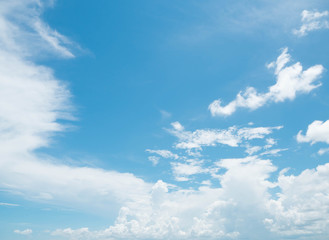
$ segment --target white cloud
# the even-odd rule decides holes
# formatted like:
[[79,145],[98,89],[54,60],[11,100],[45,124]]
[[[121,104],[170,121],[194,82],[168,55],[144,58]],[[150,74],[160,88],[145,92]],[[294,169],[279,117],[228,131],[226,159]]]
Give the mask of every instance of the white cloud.
[[171,122],[172,127],[176,130],[179,131],[183,131],[184,129],[184,127],[177,121],[172,123]]
[[[66,129],[65,124],[60,124],[57,120],[70,120],[74,119],[71,113],[72,109],[70,102],[70,93],[65,84],[54,77],[52,69],[31,62],[31,57],[28,61],[26,56],[34,52],[34,46],[44,44],[44,35],[37,37],[41,33],[25,27],[32,21],[41,21],[38,17],[40,16],[44,2],[34,1],[1,1],[0,6],[0,37],[1,48],[0,53],[0,180],[1,189],[20,195],[30,200],[39,201],[70,207],[78,208],[84,211],[94,211],[99,208],[102,212],[114,211],[123,202],[131,202],[139,198],[141,202],[153,186],[129,173],[121,173],[96,168],[84,167],[73,167],[65,164],[61,161],[45,155],[39,155],[34,151],[42,147],[47,147],[51,142],[51,137],[56,133]],[[62,56],[65,51],[54,38],[56,37],[62,38],[47,27],[47,31],[52,34],[50,47],[57,47],[56,53]],[[30,36],[34,36],[34,45],[30,45]],[[24,19],[26,23],[22,23]]]
[[[237,159],[223,159],[215,163],[218,168],[223,170],[219,175],[220,187],[201,186],[197,189],[181,189],[159,180],[152,188],[146,201],[122,207],[114,225],[106,229],[97,231],[91,231],[86,228],[76,229],[58,229],[52,234],[71,239],[195,239],[228,239],[232,238],[261,239],[280,239],[286,235],[299,239],[309,239],[326,240],[329,227],[329,191],[329,164],[321,165],[314,169],[308,169],[297,175],[287,175],[287,168],[282,171],[277,179],[269,180],[270,176],[277,169],[270,160],[263,160],[256,157],[248,157]],[[273,189],[276,194],[272,196]]]
[[248,146],[250,145],[246,146],[246,148],[245,152],[249,154],[250,155],[252,155],[257,152],[261,150],[263,148],[259,146]]
[[[65,125],[59,124],[58,120],[72,120],[70,105],[70,93],[65,85],[54,77],[52,69],[27,61],[25,53],[31,50],[17,51],[25,48],[23,34],[15,34],[20,32],[20,25],[7,19],[3,12],[11,7],[31,6],[22,1],[2,1],[0,11],[1,29],[6,32],[0,32],[1,48],[0,65],[0,188],[32,200],[67,206],[95,213],[95,209],[99,209],[103,212],[120,210],[114,224],[103,230],[92,231],[87,228],[55,230],[52,234],[61,238],[82,239],[225,239],[237,238],[259,239],[259,232],[265,233],[266,239],[271,239],[271,233],[266,232],[264,221],[273,234],[287,234],[291,235],[303,233],[318,234],[325,234],[329,228],[328,213],[329,165],[323,165],[314,170],[305,170],[301,175],[289,176],[281,174],[277,182],[269,181],[270,176],[277,170],[271,161],[252,157],[233,159],[223,159],[215,163],[215,168],[205,169],[202,165],[202,161],[188,160],[181,164],[173,163],[172,166],[181,180],[195,174],[213,171],[217,174],[218,187],[202,186],[196,189],[186,189],[171,185],[160,180],[154,184],[149,184],[129,173],[122,173],[96,168],[70,166],[48,156],[41,156],[36,153],[37,148],[48,146],[51,142],[51,136],[57,132],[65,130]],[[242,128],[232,127],[225,130],[213,129],[186,131],[180,123],[175,122],[171,131],[178,139],[177,148],[191,149],[222,144],[234,147],[255,139],[263,139],[274,130],[281,127],[257,128]],[[59,43],[50,38],[46,42],[56,49],[59,55],[63,55],[63,49],[58,49]],[[32,234],[32,229],[14,230],[18,234]],[[279,188],[277,197],[271,197],[270,189]],[[284,65],[277,64],[280,74]],[[35,5],[38,1],[25,1]],[[53,37],[54,33],[50,30],[49,34]],[[204,183],[210,184],[206,179]]]
[[272,138],[268,138],[267,140],[266,138],[266,142],[267,144],[263,147],[266,149],[273,147],[273,145],[276,145],[277,143],[277,141],[276,140]]
[[71,58],[75,56],[63,45],[68,45],[72,44],[67,38],[59,33],[55,30],[53,30],[47,25],[38,19],[34,22],[33,26],[36,31],[40,36],[43,40],[44,40],[56,51],[61,55],[64,57]]
[[319,142],[324,142],[328,144],[329,144],[329,120],[325,121],[327,122],[319,121],[315,121],[313,122],[309,125],[305,135],[302,134],[302,131],[299,131],[297,135],[297,141],[300,142],[311,142],[311,144],[313,144]]
[[9,206],[14,207],[19,206],[21,205],[10,203],[8,203],[0,202],[0,206]]
[[[194,190],[178,189],[162,181],[158,181],[152,188],[148,202],[137,203],[134,208],[128,207],[122,207],[114,225],[104,230],[96,231],[89,231],[89,235],[93,239],[104,239],[108,238],[119,239],[234,239],[238,237],[242,234],[247,234],[252,235],[252,230],[259,226],[256,219],[260,211],[263,211],[265,205],[264,203],[269,195],[266,191],[271,184],[267,179],[270,173],[277,169],[267,160],[262,160],[255,158],[247,158],[243,159],[223,159],[216,164],[227,171],[222,174],[220,179],[222,187],[218,188],[211,188],[208,186],[202,186],[198,189]],[[67,230],[56,230],[56,235],[69,237],[72,239],[79,239],[78,236],[82,230]],[[250,211],[250,206],[253,206],[253,211]],[[264,229],[264,225],[259,227]]]
[[177,181],[187,181],[189,180],[189,176],[202,173],[206,173],[209,172],[208,169],[203,168],[202,165],[203,161],[192,159],[188,159],[190,160],[186,160],[184,163],[178,162],[172,162],[171,164],[173,173]]
[[280,152],[289,150],[287,149],[270,149],[272,150],[268,150],[266,151],[261,153],[260,156],[266,155],[279,156],[280,156]]
[[187,149],[200,149],[204,146],[215,146],[219,144],[227,145],[231,147],[237,147],[241,142],[256,139],[263,139],[266,135],[271,134],[273,130],[277,130],[282,128],[282,126],[272,127],[259,127],[249,128],[251,127],[240,128],[240,129],[234,126],[227,129],[198,129],[193,132],[184,130],[184,128],[179,122],[175,122],[175,124],[179,124],[179,128],[175,128],[168,131],[177,137],[178,141],[175,145],[176,148]]
[[319,166],[315,169],[310,169],[304,170],[301,174],[296,176],[292,175],[285,175],[285,171],[281,173],[278,180],[278,186],[281,190],[277,200],[273,199],[268,202],[267,207],[271,216],[265,219],[265,223],[271,231],[279,233],[282,235],[302,236],[309,235],[309,239],[326,239],[329,233],[329,197],[329,164]]
[[160,158],[156,156],[150,156],[149,155],[148,160],[151,161],[154,166],[156,166],[159,162]]
[[22,56],[27,56],[34,57],[38,54],[52,53],[59,56],[69,58],[74,57],[73,53],[68,48],[76,46],[67,38],[56,31],[50,28],[47,24],[42,21],[41,16],[45,8],[52,5],[53,1],[49,0],[39,1],[41,0],[16,0],[14,1],[1,1],[0,6],[1,6],[0,17],[0,45],[2,49],[6,49]]
[[318,152],[319,155],[322,155],[329,152],[329,148],[321,148]]
[[175,154],[168,150],[156,150],[146,149],[146,151],[150,153],[154,153],[159,155],[164,158],[170,158],[177,159],[180,157],[176,154]]
[[32,234],[33,231],[30,229],[27,229],[23,230],[14,230],[14,233],[22,235],[28,235]]
[[327,11],[320,12],[316,11],[311,11],[303,10],[301,14],[302,18],[301,17],[302,26],[297,30],[298,29],[293,30],[293,34],[300,36],[304,36],[308,34],[308,32],[321,29],[329,29],[329,21],[328,23],[329,12]]
[[275,62],[270,63],[268,66],[270,68],[275,67],[276,82],[277,83],[269,87],[268,93],[258,93],[256,89],[252,87],[248,87],[245,91],[238,93],[235,100],[232,101],[225,106],[221,106],[221,99],[216,100],[209,105],[209,110],[213,116],[228,116],[234,113],[239,108],[247,108],[251,110],[254,110],[270,102],[282,102],[286,100],[294,100],[297,94],[308,93],[322,84],[314,82],[319,79],[325,68],[321,65],[315,65],[305,70],[303,70],[302,64],[298,62],[290,66],[286,66],[288,62],[290,62],[291,57],[288,53],[288,48],[285,48]]

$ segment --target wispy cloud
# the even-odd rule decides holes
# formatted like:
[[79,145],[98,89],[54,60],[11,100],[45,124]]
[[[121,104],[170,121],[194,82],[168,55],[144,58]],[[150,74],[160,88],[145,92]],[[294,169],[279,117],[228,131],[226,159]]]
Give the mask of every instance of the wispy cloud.
[[329,16],[329,12],[327,11],[320,12],[316,11],[312,11],[304,10],[301,14],[301,20],[302,24],[300,28],[298,29],[294,29],[293,32],[296,35],[301,37],[307,35],[309,32],[322,29],[329,29],[329,20],[328,22]]
[[0,202],[0,206],[7,206],[14,207],[21,206],[19,204],[15,204],[11,203]]
[[24,230],[14,230],[14,233],[22,235],[31,235],[33,231],[30,229],[26,229]]
[[154,166],[155,166],[159,163],[160,157],[154,156],[150,156],[149,155],[148,160],[151,161]]
[[[39,50],[44,44],[55,50],[56,54],[63,57],[70,57],[70,51],[61,44],[66,38],[62,36],[42,22],[40,15],[47,2],[19,0],[15,1],[0,1],[0,42],[1,46],[0,57],[0,188],[18,194],[33,201],[50,202],[57,205],[62,205],[86,210],[93,206],[100,209],[112,211],[118,204],[142,196],[141,200],[150,189],[151,185],[136,177],[132,174],[87,167],[73,167],[48,155],[39,156],[35,151],[41,147],[47,147],[51,142],[53,135],[66,129],[65,123],[60,124],[59,120],[69,121],[74,119],[72,113],[71,94],[65,83],[56,78],[51,68],[31,62],[31,53],[40,54]],[[31,45],[31,35],[35,41]],[[33,22],[38,25],[29,25]],[[112,206],[108,207],[111,201]]]
[[228,116],[234,113],[239,108],[246,108],[252,110],[258,109],[267,103],[274,102],[283,102],[286,100],[294,100],[297,94],[308,93],[322,84],[316,82],[320,77],[325,68],[321,65],[315,65],[305,70],[303,70],[302,64],[298,62],[289,66],[286,65],[291,61],[291,57],[288,53],[288,48],[285,48],[275,62],[269,63],[268,68],[275,68],[276,84],[269,87],[268,93],[258,93],[256,89],[252,87],[248,87],[245,91],[242,91],[237,94],[236,99],[232,101],[223,107],[220,99],[214,101],[208,106],[212,116]]
[[321,155],[325,154],[329,152],[329,148],[321,148],[320,150],[319,148],[318,154]]

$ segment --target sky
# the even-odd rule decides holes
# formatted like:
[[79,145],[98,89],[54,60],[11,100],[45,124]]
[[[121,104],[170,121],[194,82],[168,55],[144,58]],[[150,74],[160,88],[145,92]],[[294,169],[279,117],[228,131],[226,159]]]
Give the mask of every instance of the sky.
[[122,239],[159,240],[249,239],[253,240],[276,239],[326,240],[329,233],[329,88],[327,70],[329,66],[329,4],[327,0],[227,1],[204,0],[160,1],[146,0],[142,1],[14,0],[0,0],[0,239],[7,240],[116,240]]

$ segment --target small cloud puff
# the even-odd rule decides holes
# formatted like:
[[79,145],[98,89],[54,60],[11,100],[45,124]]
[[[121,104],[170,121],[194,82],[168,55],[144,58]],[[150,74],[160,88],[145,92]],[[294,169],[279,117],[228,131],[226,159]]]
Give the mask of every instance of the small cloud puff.
[[310,32],[316,30],[325,29],[329,29],[329,24],[328,20],[329,12],[327,11],[320,12],[316,11],[309,11],[305,10],[301,13],[302,19],[301,17],[302,26],[298,29],[294,29],[293,32],[296,35],[301,37],[307,35],[309,31]]

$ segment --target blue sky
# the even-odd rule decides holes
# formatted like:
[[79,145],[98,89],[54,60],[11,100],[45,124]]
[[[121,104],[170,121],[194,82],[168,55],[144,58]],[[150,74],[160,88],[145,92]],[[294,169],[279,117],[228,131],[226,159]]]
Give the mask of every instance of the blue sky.
[[127,239],[327,239],[329,226],[329,129],[328,64],[329,5],[325,0],[303,1],[238,1],[234,2],[212,1],[111,1],[15,0],[0,2],[0,238],[6,240],[32,239],[36,240]]

